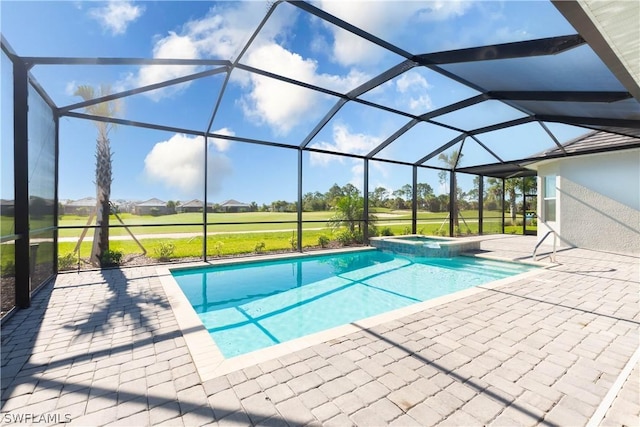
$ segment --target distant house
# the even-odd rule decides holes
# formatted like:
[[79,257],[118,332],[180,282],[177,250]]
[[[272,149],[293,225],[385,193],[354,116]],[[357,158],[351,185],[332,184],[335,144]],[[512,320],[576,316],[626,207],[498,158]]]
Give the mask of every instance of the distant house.
[[95,211],[96,207],[96,198],[92,197],[87,197],[73,201],[70,201],[63,205],[63,213],[70,215],[89,215]]
[[132,210],[134,203],[123,199],[119,199],[115,201],[112,201],[112,203],[115,208],[117,213],[130,213]]
[[220,204],[221,209],[226,212],[246,212],[250,210],[250,204],[243,203],[233,199],[230,199]]
[[172,210],[167,207],[167,203],[157,198],[153,198],[146,201],[134,204],[132,209],[132,213],[138,215],[166,215],[170,213],[173,213]]
[[[180,205],[175,208],[178,213],[202,213],[203,211],[204,202],[197,199],[195,199]],[[213,206],[209,203],[207,207],[207,212],[213,212]]]
[[2,199],[0,199],[0,215],[7,216],[14,216],[15,212],[15,204],[14,200]]

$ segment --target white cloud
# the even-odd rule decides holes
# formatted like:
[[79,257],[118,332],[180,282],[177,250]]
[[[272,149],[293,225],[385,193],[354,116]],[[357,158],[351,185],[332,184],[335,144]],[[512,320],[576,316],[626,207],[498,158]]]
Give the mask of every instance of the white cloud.
[[[209,141],[215,146],[218,151],[222,152],[227,151],[230,146],[232,142],[230,140],[218,138],[210,138]],[[220,135],[235,136],[235,132],[225,127],[214,131],[212,133]]]
[[408,71],[401,76],[396,82],[397,90],[401,93],[406,93],[409,89],[417,87],[420,88],[427,89],[430,87],[426,80],[423,76],[416,72],[412,71]]
[[[144,160],[144,173],[150,179],[170,188],[177,190],[186,197],[195,196],[202,192],[204,171],[203,157],[204,153],[204,139],[201,135],[192,137],[182,134],[175,134],[168,140],[156,143]],[[208,194],[216,194],[220,192],[224,179],[234,172],[230,161],[226,156],[210,151],[208,158],[209,164],[207,182]]]
[[[360,133],[352,133],[346,125],[336,124],[333,128],[332,142],[322,141],[312,144],[311,147],[339,153],[346,153],[363,155],[368,153],[382,142],[384,138]],[[362,160],[335,155],[313,152],[310,152],[310,165],[315,166],[326,167],[335,162],[343,164],[351,165],[351,178],[349,182],[362,191],[363,189],[363,181],[364,165]],[[381,162],[371,162],[369,166],[378,171],[381,176],[388,177],[388,171],[386,165]]]
[[[192,59],[198,59],[204,57],[231,60],[240,50],[264,13],[261,8],[257,8],[252,1],[230,7],[224,4],[213,7],[205,17],[187,22],[180,31],[170,31],[166,36],[157,38],[153,50],[153,58]],[[137,73],[129,76],[126,81],[130,87],[137,87],[156,83],[198,72],[200,68],[193,66],[169,66],[151,65],[141,67]],[[169,97],[189,87],[190,81],[179,85],[164,88],[144,93],[150,98],[157,101],[165,97]]]
[[75,80],[71,81],[66,83],[68,84],[65,85],[65,89],[64,93],[69,96],[75,96],[75,93],[77,88],[77,84]]
[[[308,117],[311,112],[323,95],[305,88],[255,74],[250,74],[249,79],[250,92],[243,99],[243,106],[245,114],[268,124],[279,134],[287,134],[293,126]],[[317,73],[318,63],[311,59],[306,59],[296,53],[291,52],[276,43],[268,43],[250,52],[247,58],[248,65],[307,83],[330,88],[334,90],[346,92],[367,80],[369,76],[355,70],[344,76]]]
[[412,97],[409,98],[408,102],[410,110],[415,113],[424,113],[432,109],[433,105],[430,96],[426,95],[421,95],[416,98]]
[[[197,72],[200,68],[190,65],[147,65],[139,68],[138,73],[128,75],[122,85],[129,87],[140,87],[149,85],[188,75]],[[158,58],[181,59],[196,59],[200,57],[197,47],[189,37],[179,35],[174,32],[170,32],[168,36],[157,41],[153,50],[153,57]],[[189,86],[190,82],[186,82],[178,85],[174,85],[143,93],[145,95],[155,101],[174,95]]]
[[425,78],[417,72],[413,71],[408,71],[396,80],[396,89],[400,94],[407,95],[404,99],[410,110],[415,113],[423,113],[431,109],[433,105],[430,97],[427,92],[431,87]]
[[124,34],[129,24],[138,19],[144,13],[144,7],[138,6],[134,6],[131,1],[125,0],[110,0],[105,6],[98,8],[93,8],[89,10],[89,15],[100,23],[104,29],[109,31],[114,35]]
[[[409,1],[400,3],[391,1],[375,1],[371,2],[320,0],[320,8],[380,38],[389,40],[411,27],[410,20],[419,21],[434,21],[443,20],[464,14],[472,4],[468,1],[450,0],[428,1]],[[385,51],[362,38],[333,25],[327,24],[334,37],[333,44],[333,52],[334,58],[339,64],[348,65],[364,63],[375,63]]]
[[[320,141],[311,145],[311,147],[339,153],[343,153],[358,154],[362,155],[366,154],[382,142],[382,138],[361,133],[351,133],[345,125],[337,124],[333,127],[333,142]],[[322,153],[311,152],[310,157],[310,161],[311,165],[318,165],[323,166],[335,160],[343,162],[344,156],[334,156]]]
[[[255,2],[242,2],[234,5],[220,4],[212,8],[205,18],[190,21],[179,30],[156,40],[153,52],[154,58],[198,58],[209,57],[234,60],[264,14],[263,8],[257,7]],[[354,69],[343,75],[319,73],[317,61],[287,50],[276,42],[286,36],[288,27],[294,22],[297,9],[282,7],[270,19],[254,41],[242,61],[248,65],[304,82],[342,92],[351,90],[371,78],[366,74]],[[240,86],[244,92],[239,101],[245,116],[270,127],[278,135],[285,135],[299,123],[313,118],[319,102],[327,96],[311,90],[259,75],[235,70],[231,76],[231,82]],[[198,71],[197,67],[179,66],[143,66],[136,75],[130,75],[127,80],[130,87],[137,87],[160,82]],[[190,83],[186,83],[145,93],[149,97],[154,100],[173,95],[188,87]]]

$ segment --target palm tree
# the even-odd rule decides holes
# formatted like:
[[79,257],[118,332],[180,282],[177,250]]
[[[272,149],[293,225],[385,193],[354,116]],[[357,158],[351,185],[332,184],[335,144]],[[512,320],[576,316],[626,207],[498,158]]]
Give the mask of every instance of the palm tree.
[[[90,259],[91,263],[97,266],[101,265],[103,256],[109,249],[109,231],[110,197],[112,178],[112,152],[110,146],[109,134],[115,125],[107,122],[93,121],[99,133],[96,140],[96,174],[95,178],[96,190],[96,225]],[[85,110],[88,114],[105,117],[114,117],[120,109],[120,103],[115,100],[87,106]],[[79,85],[73,95],[82,97],[85,101],[108,95],[111,91],[109,86],[104,85],[100,86],[100,93],[96,95],[95,89],[88,85]]]
[[[334,215],[329,219],[331,228],[337,231],[342,225],[346,226],[351,236],[355,237],[356,231],[356,226],[359,236],[363,232],[362,223],[364,219],[364,198],[356,187],[348,183],[342,188],[344,195],[336,199],[333,207]],[[368,220],[370,228],[369,231],[372,232],[376,229],[374,223],[377,218],[373,214],[369,213]]]

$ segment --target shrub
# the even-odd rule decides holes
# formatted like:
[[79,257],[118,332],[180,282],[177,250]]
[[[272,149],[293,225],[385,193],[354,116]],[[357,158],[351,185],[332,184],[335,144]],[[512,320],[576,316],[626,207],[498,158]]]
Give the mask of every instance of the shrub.
[[492,201],[490,201],[485,203],[485,209],[488,211],[493,211],[498,210],[498,206],[496,202]]
[[110,266],[119,265],[122,259],[123,254],[121,251],[107,250],[102,254],[101,261],[101,266]]
[[15,266],[14,262],[10,261],[7,261],[1,268],[1,276],[4,277],[8,277],[15,276]]
[[224,243],[221,241],[216,241],[213,246],[215,255],[219,258],[222,254],[222,247]]
[[169,261],[173,255],[175,250],[175,245],[170,242],[161,242],[158,247],[154,248],[154,252],[159,261]]
[[403,229],[403,234],[406,235],[412,234],[412,232],[411,227],[407,226],[406,225]]
[[289,241],[291,248],[292,252],[293,251],[297,250],[297,240],[295,234],[295,232],[292,232],[292,235]]
[[76,259],[73,253],[68,253],[66,254],[58,257],[58,270],[62,271],[63,270],[71,270],[76,262]]
[[344,230],[337,233],[336,239],[342,246],[349,245],[354,241],[354,235],[348,230]]
[[323,248],[327,247],[330,241],[330,240],[327,236],[323,235],[320,235],[318,238],[318,242],[319,246]]
[[383,236],[393,236],[394,234],[390,227],[383,227],[380,231],[380,235]]
[[260,242],[256,243],[254,250],[257,253],[261,253],[265,251],[266,246],[263,240]]

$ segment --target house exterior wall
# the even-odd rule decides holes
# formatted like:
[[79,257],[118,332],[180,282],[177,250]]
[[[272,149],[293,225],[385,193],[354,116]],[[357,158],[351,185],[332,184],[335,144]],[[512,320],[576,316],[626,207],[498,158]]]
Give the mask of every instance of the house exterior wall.
[[[557,175],[556,206],[557,220],[553,222],[540,221],[538,228],[538,238],[542,239],[549,230],[554,230],[560,237],[562,246],[572,246],[598,250],[640,255],[640,149],[559,159],[538,165],[539,185],[543,181],[543,177],[549,175]],[[543,197],[539,197],[538,211],[542,213]],[[553,240],[550,236],[544,244],[551,244]]]

